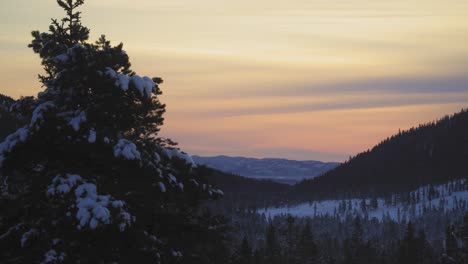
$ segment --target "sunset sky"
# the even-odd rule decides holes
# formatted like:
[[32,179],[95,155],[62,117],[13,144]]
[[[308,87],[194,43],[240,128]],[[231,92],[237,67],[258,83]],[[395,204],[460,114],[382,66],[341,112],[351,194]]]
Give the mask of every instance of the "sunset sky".
[[[307,160],[342,161],[370,147],[401,129],[407,129],[468,107],[468,1],[399,0],[391,1],[369,0],[254,0],[131,0],[86,0],[83,9],[83,23],[90,28],[92,42],[102,33],[116,44],[123,42],[134,69],[140,75],[159,76],[164,79],[162,101],[167,104],[166,121],[161,134],[179,142],[181,148],[191,154],[260,157],[276,157]],[[51,17],[62,18],[62,11],[53,0],[17,0],[3,2],[0,11],[0,70],[2,77],[0,92],[15,97],[37,94],[41,89],[36,77],[41,71],[40,61],[27,46],[31,30],[47,30]]]

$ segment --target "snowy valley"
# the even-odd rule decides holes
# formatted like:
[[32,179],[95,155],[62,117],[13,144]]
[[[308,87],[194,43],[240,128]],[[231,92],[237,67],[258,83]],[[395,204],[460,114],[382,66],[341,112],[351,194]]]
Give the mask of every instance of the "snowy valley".
[[327,216],[345,219],[351,217],[359,217],[369,219],[376,219],[380,221],[386,220],[390,220],[398,222],[406,222],[431,213],[445,213],[453,211],[466,211],[468,208],[468,186],[466,180],[460,180],[441,185],[437,185],[423,186],[412,192],[403,194],[393,194],[389,195],[385,198],[371,198],[315,201],[281,207],[270,207],[258,210],[259,213],[264,214],[268,217],[272,217],[280,215],[291,215],[297,217],[310,217],[310,218]]

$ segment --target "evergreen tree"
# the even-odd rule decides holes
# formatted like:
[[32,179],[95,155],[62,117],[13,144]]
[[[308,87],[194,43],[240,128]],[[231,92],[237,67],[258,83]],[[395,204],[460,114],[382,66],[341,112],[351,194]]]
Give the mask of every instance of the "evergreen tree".
[[376,196],[373,196],[370,202],[370,207],[374,210],[376,210],[378,207],[378,201]]
[[411,221],[409,221],[406,229],[404,238],[400,246],[399,258],[399,262],[402,264],[412,264],[417,263],[418,257],[417,246],[415,237],[414,233],[414,229],[413,225]]
[[456,256],[458,252],[457,240],[456,233],[454,225],[451,225],[446,228],[446,229],[445,250],[446,254],[449,259],[456,259]]
[[359,216],[354,219],[353,223],[353,227],[352,231],[351,238],[346,240],[345,243],[345,263],[350,264],[355,264],[361,263],[360,260],[363,256],[362,256],[364,245],[363,235],[363,231],[360,217]]
[[463,245],[462,250],[462,256],[464,263],[468,263],[468,213],[465,213],[463,221],[463,224],[461,232],[461,237]]
[[114,46],[103,36],[93,44],[88,42],[89,30],[81,24],[81,13],[76,10],[85,0],[56,0],[67,16],[61,20],[53,19],[48,33],[33,31],[30,47],[40,56],[45,74],[38,77],[46,89],[35,98],[23,98],[13,108],[30,120],[0,144],[0,164],[4,186],[0,201],[2,212],[0,226],[0,259],[7,263],[112,263],[214,263],[211,257],[224,243],[225,219],[199,211],[199,200],[218,197],[222,192],[205,183],[197,168],[193,167],[190,157],[175,148],[175,142],[158,136],[166,106],[159,101],[161,78],[139,77],[132,71],[128,56],[121,44]]
[[366,200],[364,197],[361,201],[360,206],[362,212],[366,212],[367,208]]
[[426,264],[433,263],[435,258],[432,247],[431,246],[427,240],[425,231],[421,229],[418,233],[418,235],[416,243],[417,262],[415,263],[422,264]]
[[280,248],[277,236],[277,232],[275,227],[271,221],[268,226],[266,236],[265,255],[265,259],[266,263],[280,263],[280,259],[281,255],[280,252]]
[[307,264],[311,264],[316,263],[317,257],[317,246],[314,240],[311,229],[310,223],[308,220],[307,222],[303,228],[299,238],[299,241],[297,245],[297,249],[296,251],[298,256],[297,257],[298,260],[297,263]]
[[263,257],[261,251],[259,249],[255,249],[254,253],[253,254],[253,263],[255,264],[259,264],[263,263]]
[[294,250],[296,241],[295,242],[294,231],[293,233],[295,219],[292,215],[288,215],[286,218],[287,226],[287,233],[285,249],[285,253],[286,263],[292,263],[294,262],[295,254]]
[[237,263],[242,264],[251,264],[252,262],[252,250],[250,246],[246,237],[244,237],[241,243],[238,255],[239,255],[239,259],[235,262]]

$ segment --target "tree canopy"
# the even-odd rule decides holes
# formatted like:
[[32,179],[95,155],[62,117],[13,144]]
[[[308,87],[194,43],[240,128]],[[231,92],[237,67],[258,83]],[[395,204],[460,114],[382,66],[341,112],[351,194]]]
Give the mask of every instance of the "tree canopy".
[[131,65],[122,43],[115,46],[103,35],[94,43],[88,43],[90,29],[81,24],[81,14],[77,9],[83,4],[84,0],[57,0],[58,5],[66,11],[66,17],[60,20],[53,19],[48,32],[33,31],[30,47],[40,57],[45,74],[38,76],[45,89],[35,97],[24,97],[11,107],[30,121],[9,136],[0,144],[1,192],[0,206],[4,208],[0,220],[0,245],[3,249],[0,257],[10,263],[74,263],[161,263],[197,263],[210,263],[216,254],[206,256],[207,252],[217,251],[223,244],[225,222],[222,217],[214,216],[198,207],[201,200],[219,197],[223,192],[206,183],[188,155],[175,148],[175,143],[158,135],[164,120],[165,105],[159,101],[161,78],[141,77],[131,70]]

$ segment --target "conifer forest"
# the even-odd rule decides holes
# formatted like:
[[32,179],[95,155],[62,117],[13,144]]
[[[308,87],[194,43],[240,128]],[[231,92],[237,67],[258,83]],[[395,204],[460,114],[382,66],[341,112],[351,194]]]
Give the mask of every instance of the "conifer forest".
[[[103,34],[95,35],[101,25],[94,20],[92,29],[85,24],[87,13],[98,7],[91,0],[58,0],[53,2],[64,18],[52,18],[48,27],[31,33],[28,47],[42,68],[36,82],[40,92],[15,96],[7,90],[0,91],[0,264],[47,263],[265,264],[468,264],[468,109],[460,108],[452,113],[442,111],[407,128],[392,127],[396,132],[381,138],[370,147],[360,147],[360,151],[339,162],[323,162],[301,159],[247,158],[221,153],[216,157],[199,157],[184,148],[202,142],[201,138],[190,144],[164,131],[171,123],[172,96],[165,77],[156,72],[151,76],[139,75],[136,71],[144,66],[130,63],[132,54],[124,49],[137,43],[116,43]],[[285,134],[277,142],[279,147],[296,139]],[[117,29],[123,36],[139,26],[135,24]],[[185,131],[197,138],[200,129],[195,118],[193,130]],[[461,82],[463,87],[451,93],[466,94],[468,82]],[[214,150],[220,138],[211,135]],[[246,142],[257,136],[253,133],[241,139]],[[310,141],[319,143],[310,132]],[[280,119],[285,117],[278,114],[272,120]],[[165,68],[162,62],[155,71]],[[212,102],[223,110],[222,103]],[[271,125],[271,134],[278,127]],[[190,102],[183,106],[189,108],[193,106]],[[212,74],[213,79],[224,76]]]

